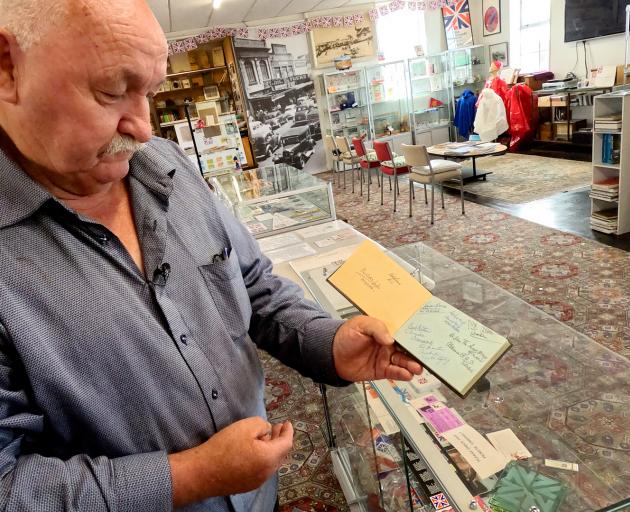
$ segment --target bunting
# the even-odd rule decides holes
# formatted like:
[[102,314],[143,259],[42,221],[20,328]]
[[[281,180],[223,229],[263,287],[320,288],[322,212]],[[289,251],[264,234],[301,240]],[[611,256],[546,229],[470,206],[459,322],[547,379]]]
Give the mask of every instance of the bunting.
[[[168,46],[169,55],[180,53],[196,49],[200,45],[229,36],[244,38],[255,38],[265,40],[271,38],[286,38],[306,33],[316,28],[345,27],[363,23],[367,19],[364,13],[359,13],[340,16],[320,16],[297,22],[269,27],[259,27],[255,28],[243,27],[214,27],[204,33],[184,39],[170,42]],[[456,4],[456,0],[431,0],[415,1],[393,0],[387,4],[367,11],[367,17],[373,22],[379,18],[404,9],[412,11],[433,10]]]

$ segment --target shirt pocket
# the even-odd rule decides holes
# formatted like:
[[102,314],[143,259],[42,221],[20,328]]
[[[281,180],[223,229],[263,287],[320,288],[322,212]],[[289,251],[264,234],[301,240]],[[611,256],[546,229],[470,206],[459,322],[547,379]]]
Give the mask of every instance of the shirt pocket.
[[236,253],[233,249],[230,255],[226,260],[222,260],[209,264],[200,266],[199,270],[203,277],[223,323],[230,336],[236,341],[245,337],[249,329],[251,317],[251,305],[247,289],[243,280]]

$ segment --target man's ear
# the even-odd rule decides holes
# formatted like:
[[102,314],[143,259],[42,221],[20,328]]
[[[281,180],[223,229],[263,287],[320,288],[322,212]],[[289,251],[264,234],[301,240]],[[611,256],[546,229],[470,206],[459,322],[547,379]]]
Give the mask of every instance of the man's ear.
[[19,50],[19,46],[14,35],[4,29],[0,29],[0,101],[15,103],[17,102],[17,93],[16,66],[15,59]]

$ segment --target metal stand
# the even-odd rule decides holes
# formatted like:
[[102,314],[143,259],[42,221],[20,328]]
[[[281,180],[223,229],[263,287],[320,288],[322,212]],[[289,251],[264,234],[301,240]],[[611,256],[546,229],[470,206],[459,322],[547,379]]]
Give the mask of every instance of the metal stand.
[[194,149],[196,157],[201,175],[203,176],[203,168],[200,157],[194,134],[195,131],[193,127],[189,111],[189,105],[193,103],[188,100],[185,100],[184,105],[185,113],[189,128],[191,132]]

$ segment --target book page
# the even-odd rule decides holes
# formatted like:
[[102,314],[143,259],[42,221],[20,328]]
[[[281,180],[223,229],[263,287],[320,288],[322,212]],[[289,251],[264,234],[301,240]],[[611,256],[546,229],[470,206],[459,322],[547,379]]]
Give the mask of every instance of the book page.
[[387,255],[373,242],[366,240],[359,247],[338,270],[331,275],[328,280],[336,288],[362,311],[367,315],[380,319],[385,323],[392,334],[396,332],[412,315],[416,311],[431,298],[431,294],[406,270],[399,265]]
[[478,379],[509,347],[507,340],[442,300],[433,297],[410,318],[394,335],[397,342],[424,365],[434,374],[448,383],[460,394],[465,395]]

